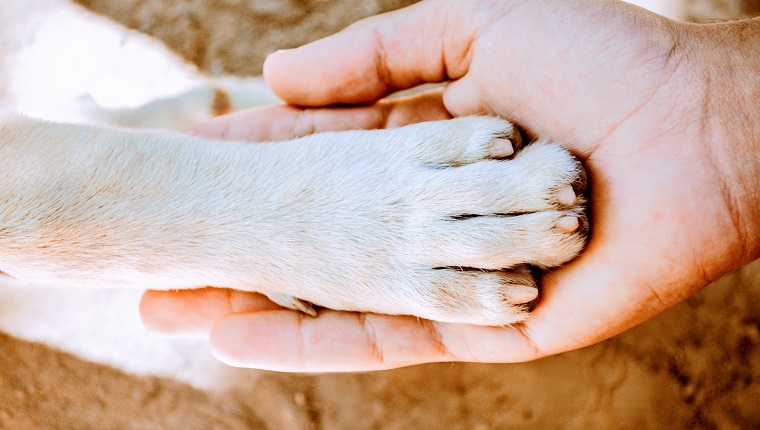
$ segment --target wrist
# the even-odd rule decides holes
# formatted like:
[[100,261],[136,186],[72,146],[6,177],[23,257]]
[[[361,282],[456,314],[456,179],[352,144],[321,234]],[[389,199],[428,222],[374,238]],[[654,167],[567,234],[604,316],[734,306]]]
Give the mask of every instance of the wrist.
[[694,37],[690,38],[692,45],[687,51],[686,60],[689,77],[696,86],[695,121],[711,162],[715,166],[726,203],[726,216],[731,218],[737,243],[732,253],[732,261],[738,266],[760,257],[760,102],[760,54],[760,40],[750,34],[760,32],[760,19],[716,24],[690,26]]

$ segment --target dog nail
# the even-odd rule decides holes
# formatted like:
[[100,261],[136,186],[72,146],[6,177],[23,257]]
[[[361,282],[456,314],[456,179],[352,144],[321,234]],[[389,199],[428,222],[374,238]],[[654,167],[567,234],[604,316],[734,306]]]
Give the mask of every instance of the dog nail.
[[514,147],[512,142],[510,139],[502,138],[497,138],[492,141],[491,146],[489,150],[489,156],[495,158],[505,158],[511,156],[514,152]]
[[562,187],[557,194],[557,199],[561,204],[566,205],[571,205],[575,203],[576,199],[576,195],[574,190],[571,185],[567,185]]
[[573,216],[563,216],[557,221],[556,226],[563,231],[567,233],[570,233],[578,229],[579,225],[579,221],[577,217]]
[[537,288],[521,285],[512,285],[503,287],[503,294],[511,304],[523,304],[528,303],[534,300],[538,297],[538,290]]

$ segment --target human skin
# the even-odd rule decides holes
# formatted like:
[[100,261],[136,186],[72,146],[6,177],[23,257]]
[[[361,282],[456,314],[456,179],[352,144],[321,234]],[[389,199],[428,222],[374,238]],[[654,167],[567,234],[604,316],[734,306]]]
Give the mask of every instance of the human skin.
[[[332,129],[392,127],[418,121],[481,113],[500,115],[521,125],[528,134],[558,142],[582,159],[589,175],[592,231],[588,247],[580,258],[543,276],[540,302],[526,322],[505,328],[438,323],[414,318],[321,310],[315,319],[281,309],[257,294],[218,289],[175,292],[146,292],[141,309],[146,326],[168,334],[208,336],[215,356],[232,365],[286,371],[352,371],[382,369],[438,361],[521,362],[587,346],[612,336],[649,319],[692,296],[710,282],[760,256],[760,66],[760,19],[702,25],[675,22],[622,2],[593,0],[473,1],[440,0],[423,2],[402,10],[364,20],[331,37],[297,49],[273,54],[265,64],[265,77],[275,92],[292,106],[241,112],[195,128],[196,133],[231,139],[276,140]],[[391,92],[429,82],[447,82],[445,89],[402,100],[376,102]],[[335,104],[361,107],[323,108]]]

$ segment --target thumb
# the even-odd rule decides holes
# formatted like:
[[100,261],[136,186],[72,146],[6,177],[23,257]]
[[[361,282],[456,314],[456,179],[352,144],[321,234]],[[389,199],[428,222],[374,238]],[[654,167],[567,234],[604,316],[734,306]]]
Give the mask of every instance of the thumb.
[[306,106],[371,103],[395,91],[410,88],[423,83],[432,83],[461,78],[469,67],[469,50],[478,24],[470,17],[465,20],[467,2],[441,1],[423,1],[407,8],[362,20],[334,35],[295,49],[275,52],[268,57],[264,66],[264,75],[269,85],[278,96],[289,103]]

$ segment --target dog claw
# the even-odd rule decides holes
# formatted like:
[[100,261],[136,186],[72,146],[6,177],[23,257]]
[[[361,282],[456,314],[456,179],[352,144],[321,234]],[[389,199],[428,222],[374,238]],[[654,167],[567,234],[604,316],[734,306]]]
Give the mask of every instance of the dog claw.
[[537,298],[539,293],[537,288],[529,286],[519,285],[513,285],[509,286],[503,287],[502,293],[507,297],[510,303],[518,305],[532,302]]
[[576,201],[576,195],[572,185],[568,185],[562,187],[557,193],[557,200],[562,204],[568,206],[573,205]]
[[317,313],[309,302],[284,294],[267,294],[268,298],[275,303],[283,307],[303,312],[313,317],[317,317]]
[[556,226],[561,230],[567,233],[570,233],[578,229],[580,225],[578,218],[574,216],[564,216],[557,220]]
[[493,140],[489,149],[489,156],[493,158],[506,158],[514,154],[515,149],[513,143],[510,139],[502,138],[497,138]]

